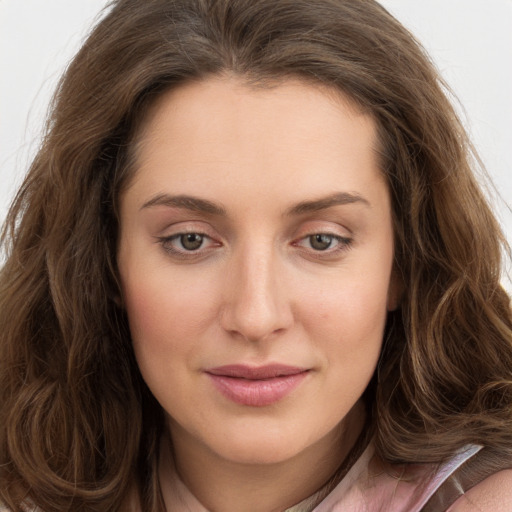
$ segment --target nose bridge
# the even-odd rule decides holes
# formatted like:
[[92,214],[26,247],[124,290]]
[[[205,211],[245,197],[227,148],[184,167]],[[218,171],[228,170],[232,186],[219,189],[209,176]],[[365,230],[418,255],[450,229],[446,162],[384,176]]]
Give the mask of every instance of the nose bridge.
[[271,334],[284,329],[288,326],[291,319],[291,313],[283,285],[280,274],[280,264],[272,244],[261,242],[245,243],[237,252],[233,259],[229,274],[226,278],[229,282],[228,293],[223,316],[224,328],[229,331],[238,333],[246,339],[255,341],[264,339]]

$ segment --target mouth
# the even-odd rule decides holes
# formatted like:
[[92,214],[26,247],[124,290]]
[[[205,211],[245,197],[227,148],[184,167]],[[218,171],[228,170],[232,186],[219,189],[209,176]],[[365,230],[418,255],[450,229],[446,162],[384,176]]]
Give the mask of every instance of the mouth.
[[217,390],[226,398],[237,404],[254,407],[264,407],[275,403],[283,399],[299,386],[309,373],[310,369],[278,364],[273,364],[257,367],[242,365],[228,365],[209,369],[205,372],[211,380]]

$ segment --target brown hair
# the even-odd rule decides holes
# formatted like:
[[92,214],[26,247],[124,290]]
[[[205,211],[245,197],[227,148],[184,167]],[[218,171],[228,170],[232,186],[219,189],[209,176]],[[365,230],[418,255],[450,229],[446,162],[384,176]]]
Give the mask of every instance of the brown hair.
[[348,95],[376,120],[380,134],[382,167],[391,189],[396,238],[396,268],[404,287],[401,309],[390,315],[381,360],[368,394],[378,453],[389,462],[441,461],[467,443],[478,443],[512,454],[512,321],[509,299],[500,285],[502,234],[470,169],[473,153],[464,131],[444,93],[439,76],[412,36],[375,1],[367,0],[120,0],[113,2],[68,69],[55,96],[44,141],[11,208],[2,237],[7,255],[0,279],[0,500],[16,511],[29,502],[46,511],[117,511],[135,488],[144,511],[163,511],[156,471],[159,440],[163,430],[162,411],[140,377],[133,355],[125,313],[118,303],[119,288],[116,265],[117,199],[134,171],[128,148],[146,109],[161,92],[185,82],[229,71],[260,87],[290,76],[326,84]]

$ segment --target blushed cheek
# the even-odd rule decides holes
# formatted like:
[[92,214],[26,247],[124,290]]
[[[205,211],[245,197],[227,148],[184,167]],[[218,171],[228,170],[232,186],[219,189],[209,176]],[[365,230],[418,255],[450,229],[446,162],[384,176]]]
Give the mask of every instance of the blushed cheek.
[[330,293],[324,293],[317,295],[313,293],[304,294],[303,311],[302,319],[306,319],[306,327],[312,338],[320,345],[330,344],[334,353],[341,349],[347,354],[351,353],[355,354],[366,347],[369,351],[380,351],[381,344],[387,315],[387,290],[386,286],[376,287],[359,283],[350,283],[346,282],[335,285],[330,289]]
[[137,279],[124,284],[124,296],[128,319],[133,343],[135,347],[141,344],[150,344],[156,349],[168,337],[164,335],[169,332],[169,327],[173,322],[174,309],[172,304],[169,304],[167,299],[157,287],[151,286],[151,282],[146,279]]
[[154,392],[168,387],[170,377],[174,372],[172,362],[176,360],[176,351],[180,349],[176,338],[172,336],[173,324],[176,324],[175,315],[172,304],[168,304],[166,299],[146,281],[138,279],[132,283],[125,283],[125,301],[133,347],[136,360],[142,375],[148,386]]
[[153,350],[157,356],[162,356],[170,352],[184,350],[188,347],[193,346],[200,332],[205,329],[205,325],[211,317],[214,301],[204,300],[209,292],[199,283],[189,282],[188,286],[172,276],[166,276],[163,272],[152,275],[149,271],[125,284],[124,293],[125,301],[132,339],[137,351],[137,345],[143,345]]

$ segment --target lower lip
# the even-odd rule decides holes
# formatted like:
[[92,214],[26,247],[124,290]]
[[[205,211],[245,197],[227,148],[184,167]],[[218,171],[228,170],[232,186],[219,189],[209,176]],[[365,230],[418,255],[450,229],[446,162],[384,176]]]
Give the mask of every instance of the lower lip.
[[277,377],[268,379],[254,380],[217,375],[208,374],[216,387],[225,397],[238,404],[255,407],[261,407],[270,405],[279,401],[292,392],[307,376],[308,372],[305,371],[300,373],[291,375]]

